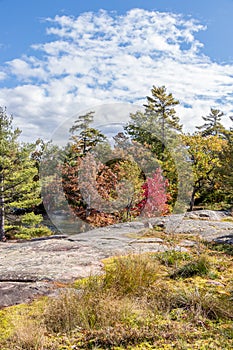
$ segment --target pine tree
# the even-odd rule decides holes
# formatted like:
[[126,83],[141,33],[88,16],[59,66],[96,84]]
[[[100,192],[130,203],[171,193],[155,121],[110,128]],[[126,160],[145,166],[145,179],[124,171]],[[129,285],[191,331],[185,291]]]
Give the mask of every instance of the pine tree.
[[205,116],[202,117],[203,119],[206,123],[200,126],[195,127],[199,130],[200,130],[202,136],[205,137],[212,135],[215,136],[220,136],[224,138],[225,138],[226,133],[226,129],[224,127],[221,122],[222,117],[224,114],[223,112],[217,109],[211,108],[210,114],[208,116],[204,117]]
[[5,242],[5,218],[14,207],[19,208],[29,208],[40,203],[41,199],[39,198],[40,190],[38,179],[38,171],[35,160],[33,160],[31,156],[36,147],[36,144],[26,144],[18,142],[18,138],[21,132],[19,129],[13,129],[12,123],[13,117],[7,115],[6,110],[0,107],[0,240]]
[[156,153],[158,157],[162,158],[166,147],[166,142],[169,137],[171,131],[182,132],[182,126],[174,108],[174,106],[178,105],[179,101],[175,99],[171,93],[167,94],[165,86],[159,87],[153,86],[151,91],[152,97],[147,96],[147,104],[143,105],[146,107],[145,113],[139,112],[130,115],[131,119],[125,129],[129,135],[131,135],[133,139],[143,144],[146,143],[150,145],[152,150]]
[[174,204],[176,200],[178,191],[178,176],[176,166],[171,154],[171,149],[175,149],[178,135],[181,134],[182,128],[179,118],[176,114],[174,107],[179,104],[179,101],[175,99],[171,93],[167,94],[165,86],[159,87],[153,86],[151,91],[152,97],[147,96],[147,104],[145,104],[145,113],[139,111],[130,115],[130,121],[125,128],[126,132],[130,135],[132,139],[140,143],[149,149],[157,158],[163,170],[163,174],[169,181],[169,191],[171,194],[171,200],[170,204]]
[[73,148],[75,148],[75,152],[80,155],[84,155],[88,152],[94,147],[98,144],[102,142],[106,139],[105,135],[101,133],[98,129],[91,127],[91,125],[93,122],[94,116],[94,112],[92,111],[78,117],[74,124],[70,129],[71,134],[73,135],[72,138]]
[[166,134],[166,125],[173,130],[181,131],[182,129],[179,119],[176,115],[176,110],[175,112],[174,106],[178,105],[179,101],[174,99],[173,95],[171,93],[167,94],[165,86],[157,87],[153,86],[151,92],[153,97],[147,96],[147,104],[145,104],[147,114],[152,114],[156,118],[158,123],[161,130],[162,142],[162,152],[165,148]]

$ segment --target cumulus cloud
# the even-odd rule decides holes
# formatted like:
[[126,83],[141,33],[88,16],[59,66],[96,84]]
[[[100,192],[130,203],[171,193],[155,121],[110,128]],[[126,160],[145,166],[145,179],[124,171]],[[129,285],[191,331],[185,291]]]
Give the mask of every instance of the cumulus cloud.
[[[164,85],[181,103],[177,110],[186,130],[193,130],[201,121],[201,116],[209,113],[210,107],[219,108],[227,114],[232,113],[232,106],[233,64],[218,64],[202,53],[203,44],[196,39],[196,33],[207,28],[194,19],[171,13],[164,13],[139,9],[133,9],[124,15],[119,15],[101,10],[97,13],[87,12],[77,17],[61,16],[47,19],[47,26],[48,42],[33,44],[34,55],[20,57],[6,63],[8,77],[15,79],[15,87],[0,89],[0,104],[8,106],[8,110],[13,113],[23,129],[25,137],[30,138],[34,132],[35,137],[49,137],[49,133],[67,117],[75,115],[80,111],[87,108],[93,109],[97,105],[116,102],[143,104],[153,85],[159,86]],[[0,73],[0,79],[6,78],[5,73]]]
[[0,81],[3,80],[5,80],[7,76],[5,72],[4,71],[0,71]]

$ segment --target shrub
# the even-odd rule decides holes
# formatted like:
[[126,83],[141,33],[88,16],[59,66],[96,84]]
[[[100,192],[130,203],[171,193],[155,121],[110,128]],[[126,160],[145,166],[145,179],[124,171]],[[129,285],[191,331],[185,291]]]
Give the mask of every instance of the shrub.
[[46,349],[45,346],[45,329],[42,325],[38,325],[37,323],[27,319],[23,319],[21,323],[19,325],[19,322],[16,324],[14,332],[10,339],[10,346],[15,349],[24,350],[41,350]]

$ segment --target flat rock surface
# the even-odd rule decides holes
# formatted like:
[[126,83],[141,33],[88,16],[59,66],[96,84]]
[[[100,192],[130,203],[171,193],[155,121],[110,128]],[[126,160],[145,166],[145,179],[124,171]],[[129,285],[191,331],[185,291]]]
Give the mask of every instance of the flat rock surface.
[[[78,234],[49,237],[45,239],[35,239],[31,241],[13,243],[13,242],[0,243],[0,307],[7,306],[28,301],[39,295],[49,295],[57,288],[78,278],[86,277],[92,274],[100,273],[103,266],[102,259],[119,254],[163,251],[169,249],[161,238],[141,237],[148,228],[158,227],[164,230],[167,234],[172,233],[180,234],[181,233],[201,235],[205,240],[216,240],[228,243],[233,243],[233,222],[221,221],[227,215],[221,212],[202,211],[202,212],[187,213],[186,215],[174,215],[167,217],[154,218],[128,223],[113,225],[109,227],[101,228]],[[192,241],[184,240],[176,249],[185,250],[192,245]]]

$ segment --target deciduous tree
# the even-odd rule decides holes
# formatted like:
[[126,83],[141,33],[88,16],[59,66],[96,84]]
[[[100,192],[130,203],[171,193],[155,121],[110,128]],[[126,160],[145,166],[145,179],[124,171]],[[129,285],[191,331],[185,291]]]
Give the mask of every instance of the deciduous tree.
[[190,200],[190,210],[193,210],[195,199],[202,196],[213,192],[219,185],[218,179],[216,176],[216,172],[219,168],[221,164],[221,155],[224,150],[227,146],[227,141],[215,135],[204,137],[200,133],[196,133],[193,135],[183,135],[183,139],[190,153],[192,161],[193,174],[194,178],[193,183],[193,188]]

